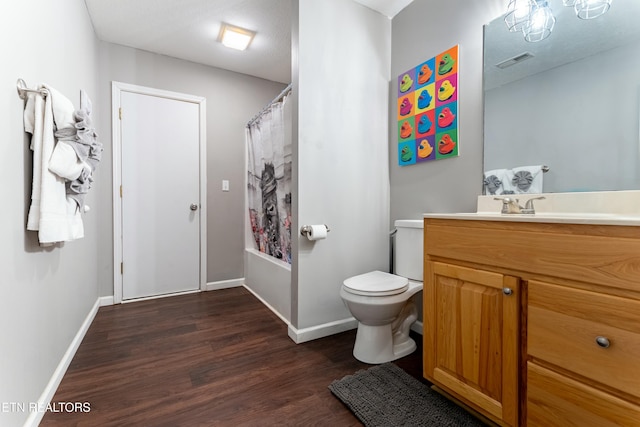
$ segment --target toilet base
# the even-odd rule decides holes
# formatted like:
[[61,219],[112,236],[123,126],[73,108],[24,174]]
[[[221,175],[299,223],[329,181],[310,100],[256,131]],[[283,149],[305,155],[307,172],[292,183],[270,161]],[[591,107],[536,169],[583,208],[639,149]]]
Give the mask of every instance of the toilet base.
[[395,338],[391,324],[376,326],[372,326],[359,323],[353,353],[354,357],[362,362],[370,364],[379,364],[393,361],[410,354],[416,350],[417,346],[415,342],[412,338],[405,336],[400,339],[396,334]]

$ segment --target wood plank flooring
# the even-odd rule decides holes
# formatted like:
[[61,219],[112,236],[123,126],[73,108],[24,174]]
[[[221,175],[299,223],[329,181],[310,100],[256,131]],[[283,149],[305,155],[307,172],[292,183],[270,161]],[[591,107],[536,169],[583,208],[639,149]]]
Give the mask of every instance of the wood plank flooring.
[[[342,426],[358,426],[362,425],[343,404],[331,394],[327,387],[334,380],[370,366],[356,360],[352,355],[355,330],[297,345],[288,337],[286,325],[244,288],[227,289],[138,302],[101,308],[78,350],[51,402],[89,402],[90,412],[47,412],[40,426]],[[421,347],[415,353],[395,362],[422,382]],[[420,346],[420,335],[415,338]]]

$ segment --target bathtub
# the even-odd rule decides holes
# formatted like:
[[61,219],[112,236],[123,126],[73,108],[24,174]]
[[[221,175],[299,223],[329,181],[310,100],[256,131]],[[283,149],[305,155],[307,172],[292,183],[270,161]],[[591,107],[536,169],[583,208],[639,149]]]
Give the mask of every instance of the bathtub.
[[245,277],[245,287],[249,290],[277,315],[289,326],[291,322],[291,266],[287,263],[272,257],[264,254],[257,250],[252,248],[246,248],[244,255]]

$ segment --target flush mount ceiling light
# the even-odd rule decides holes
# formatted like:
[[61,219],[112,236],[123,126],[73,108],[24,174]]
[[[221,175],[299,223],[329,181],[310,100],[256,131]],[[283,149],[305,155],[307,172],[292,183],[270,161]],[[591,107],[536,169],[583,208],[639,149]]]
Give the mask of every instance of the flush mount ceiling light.
[[[550,36],[555,24],[556,20],[548,4],[548,0],[510,0],[508,6],[504,19],[509,31],[513,32],[522,30],[525,40],[529,42],[538,42]],[[581,19],[591,19],[599,17],[608,11],[613,0],[562,0],[563,6],[574,7],[576,16]]]
[[238,50],[245,50],[251,42],[255,34],[255,32],[242,28],[223,23],[220,31],[219,40],[224,46]]

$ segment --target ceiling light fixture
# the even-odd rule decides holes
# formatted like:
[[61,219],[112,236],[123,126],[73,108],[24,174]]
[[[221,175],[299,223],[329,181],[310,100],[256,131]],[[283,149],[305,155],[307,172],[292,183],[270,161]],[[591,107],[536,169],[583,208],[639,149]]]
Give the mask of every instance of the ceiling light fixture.
[[[524,35],[525,40],[529,42],[538,42],[549,37],[555,25],[556,19],[552,12],[547,0],[510,0],[504,20],[510,32],[522,31]],[[613,0],[563,0],[563,5],[574,8],[577,17],[581,19],[591,19],[599,17],[608,11]]]
[[524,39],[528,42],[538,42],[550,36],[555,25],[556,20],[546,0],[536,0],[531,12],[529,18],[523,28]]
[[219,40],[224,46],[241,51],[246,49],[251,42],[256,33],[252,31],[242,28],[223,23],[220,31]]
[[514,32],[521,31],[528,19],[532,9],[533,4],[532,0],[510,0],[508,6],[507,12],[504,19],[509,31]]
[[574,6],[577,17],[581,19],[591,19],[596,18],[602,15],[608,11],[611,5],[612,0],[579,0],[575,2]]

